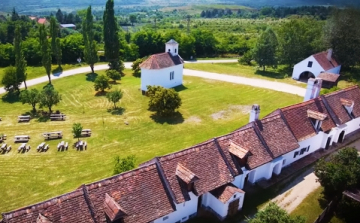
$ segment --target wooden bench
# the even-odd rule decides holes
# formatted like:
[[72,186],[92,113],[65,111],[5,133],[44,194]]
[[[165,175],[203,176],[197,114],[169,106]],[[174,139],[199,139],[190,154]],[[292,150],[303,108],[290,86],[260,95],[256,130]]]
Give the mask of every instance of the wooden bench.
[[85,149],[86,151],[87,147],[87,143],[84,141],[80,141],[78,142],[77,142],[75,146],[77,149],[77,150],[81,150]]
[[66,115],[64,114],[51,114],[50,116],[50,120],[53,121],[62,121],[66,120]]
[[47,140],[54,139],[61,139],[62,137],[63,136],[61,131],[57,132],[51,132],[43,133],[43,137]]
[[28,142],[30,138],[28,135],[21,135],[13,137],[15,138],[14,140],[15,144],[17,142]]
[[24,116],[18,116],[18,122],[29,122],[31,118],[31,116],[30,115],[26,115]]
[[81,133],[81,136],[84,137],[90,137],[91,135],[91,129],[83,129]]

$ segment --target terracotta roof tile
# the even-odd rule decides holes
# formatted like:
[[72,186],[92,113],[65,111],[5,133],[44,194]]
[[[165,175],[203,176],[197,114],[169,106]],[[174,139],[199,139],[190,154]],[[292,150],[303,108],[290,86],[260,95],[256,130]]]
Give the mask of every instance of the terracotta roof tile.
[[210,192],[210,193],[223,203],[226,203],[229,199],[233,197],[234,194],[238,192],[239,193],[245,193],[244,191],[238,188],[232,184],[231,183],[222,186]]
[[298,141],[304,140],[317,134],[311,122],[311,118],[308,117],[308,110],[310,110],[325,114],[327,116],[322,123],[321,127],[322,131],[326,132],[330,130],[336,126],[334,122],[330,116],[322,100],[319,97],[314,99],[304,102],[287,107],[281,109],[284,117],[289,127]]
[[117,220],[123,218],[125,215],[126,217],[126,212],[121,207],[113,198],[106,193],[105,195],[104,204],[104,211],[111,221]]
[[40,20],[39,18],[37,22],[40,24],[45,24],[47,22],[46,18],[40,18]]
[[147,69],[161,69],[174,66],[185,63],[179,55],[173,56],[172,57],[171,53],[165,52],[166,53],[161,53],[152,55],[146,60],[142,63],[140,64],[140,68]]
[[116,201],[126,214],[123,219],[123,223],[133,223],[150,222],[174,211],[170,200],[157,170],[156,164],[151,164],[151,165],[139,168],[128,172],[87,185],[88,195],[94,206],[96,214],[97,222],[106,223],[106,218],[104,212],[104,202],[106,193]]
[[339,66],[340,65],[334,57],[333,55],[330,62],[327,58],[327,51],[325,51],[313,55],[313,56],[324,70],[326,71]]
[[322,72],[324,73],[320,73],[317,78],[319,78],[325,81],[332,82],[334,83],[337,82],[340,76],[339,74],[330,73],[326,72]]
[[175,173],[178,163],[180,163],[193,172],[199,179],[194,184],[194,190],[197,195],[201,195],[218,187],[233,181],[233,177],[218,148],[214,140],[209,141],[181,151],[164,156],[159,157],[159,161],[172,191],[174,192],[176,203],[181,203],[189,199],[188,192],[180,180]]
[[65,223],[73,222],[82,223],[96,223],[93,219],[87,202],[85,196],[83,189],[79,189],[74,191],[46,201],[26,207],[7,213],[3,213],[3,218],[6,223],[22,223],[37,222],[40,214],[42,216],[39,222],[45,222],[46,218],[48,222]]
[[234,155],[241,159],[242,159],[247,155],[249,155],[249,151],[245,149],[244,149],[237,145],[233,142],[230,142],[229,148],[229,152]]
[[[355,118],[360,117],[360,90],[358,86],[354,86],[352,87],[334,92],[324,95],[324,97],[332,111],[337,117],[339,121],[338,125],[339,124],[343,124],[351,120],[350,116],[343,105],[344,99],[348,101],[353,101],[354,103],[352,113],[353,114]],[[343,98],[343,103],[342,101]]]
[[234,160],[229,150],[230,143],[233,142],[240,146],[242,148],[249,151],[251,154],[248,158],[247,164],[250,169],[253,169],[266,163],[271,161],[273,159],[271,155],[265,146],[259,138],[251,123],[250,124],[225,136],[218,137],[217,140],[226,157],[234,170],[235,170],[237,175],[241,174],[241,170],[240,170],[236,160]]
[[179,163],[178,164],[176,168],[176,176],[177,176],[187,184],[194,182],[197,180],[198,180],[198,178],[195,174],[185,167]]
[[257,128],[258,128],[261,135],[265,141],[268,147],[274,156],[274,158],[282,155],[292,151],[292,150],[297,149],[299,145],[296,139],[281,116],[280,114],[273,114],[270,116],[268,116],[260,120],[255,122]]

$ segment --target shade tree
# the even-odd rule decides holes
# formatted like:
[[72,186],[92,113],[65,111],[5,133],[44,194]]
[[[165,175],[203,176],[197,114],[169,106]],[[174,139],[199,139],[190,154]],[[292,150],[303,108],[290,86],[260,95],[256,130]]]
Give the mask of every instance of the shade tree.
[[123,96],[123,94],[121,90],[114,90],[116,91],[111,91],[106,94],[106,99],[107,97],[108,101],[113,103],[114,105],[114,109],[118,108],[116,107],[116,103],[120,101]]
[[24,104],[28,104],[32,106],[33,112],[36,112],[36,106],[40,101],[40,93],[37,89],[33,89],[29,90],[26,89],[20,92],[20,101]]

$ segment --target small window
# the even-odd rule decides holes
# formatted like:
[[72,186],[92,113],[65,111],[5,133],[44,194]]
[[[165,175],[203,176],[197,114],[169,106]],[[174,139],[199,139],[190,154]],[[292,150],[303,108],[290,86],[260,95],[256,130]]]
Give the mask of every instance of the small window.
[[297,158],[296,157],[299,153],[297,150],[294,154],[293,158]]
[[306,152],[309,152],[310,146],[308,146]]
[[233,198],[236,198],[236,195],[234,195]]
[[170,49],[168,49],[168,52],[170,52]]
[[175,53],[177,53],[177,49],[175,49]]
[[308,62],[308,67],[311,68],[313,64],[313,62],[311,61]]
[[174,78],[174,71],[170,72],[170,80],[173,80]]
[[163,217],[163,221],[167,220],[167,219],[170,217],[167,216]]

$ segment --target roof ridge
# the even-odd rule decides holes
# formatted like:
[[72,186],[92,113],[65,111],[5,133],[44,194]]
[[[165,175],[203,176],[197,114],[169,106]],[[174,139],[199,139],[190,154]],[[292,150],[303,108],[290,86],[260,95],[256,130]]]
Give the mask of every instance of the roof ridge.
[[267,152],[268,152],[272,159],[276,158],[275,157],[273,153],[270,149],[265,140],[261,134],[260,129],[259,131],[257,124],[256,126],[255,121],[251,122],[256,135],[257,135],[260,141],[263,145]]
[[354,85],[343,89],[340,89],[336,91],[325,94],[324,95],[325,97],[328,96],[336,94],[343,92],[349,91],[360,87],[358,85]]
[[[107,185],[114,182],[110,182],[110,181],[114,181],[116,182],[127,178],[135,175],[139,173],[145,172],[153,169],[157,167],[155,165],[154,163],[150,163],[150,164],[142,166],[132,170],[118,174],[117,175],[102,179],[98,181],[87,184],[84,186],[91,187],[91,189],[92,189],[96,187]],[[153,167],[150,166],[154,165],[153,166]]]
[[160,180],[163,185],[165,192],[170,202],[170,203],[174,210],[176,210],[176,207],[174,203],[176,203],[176,200],[175,195],[170,186],[170,184],[166,177],[163,169],[158,157],[156,157],[154,161],[157,169],[158,175],[159,173]]
[[277,109],[279,112],[281,118],[292,135],[297,142],[297,143],[299,142],[297,138],[292,130],[289,125],[281,109]]
[[88,207],[90,214],[94,222],[97,223],[96,216],[97,216],[96,213],[95,208],[91,201],[90,197],[89,197],[87,188],[86,187],[84,183],[81,187],[83,191],[83,195],[86,203]]
[[340,125],[340,123],[341,123],[339,119],[329,104],[325,96],[323,95],[319,96],[321,97],[326,110],[328,111],[330,117],[333,121],[335,124]]
[[51,198],[41,202],[36,203],[31,205],[25,206],[15,210],[8,212],[6,212],[2,213],[3,217],[3,219],[6,219],[6,215],[10,215],[15,212],[18,213],[17,216],[25,212],[30,209],[32,213],[32,211],[44,208],[44,206],[47,207],[51,206],[57,203],[56,199],[59,199],[64,198],[64,200],[66,200],[79,196],[83,194],[83,191],[79,188],[75,190],[58,196]]
[[214,141],[217,148],[220,154],[226,165],[233,177],[237,176],[236,175],[235,171],[234,170],[231,166],[224,153],[224,152],[219,144],[216,137],[215,139],[214,137]]

